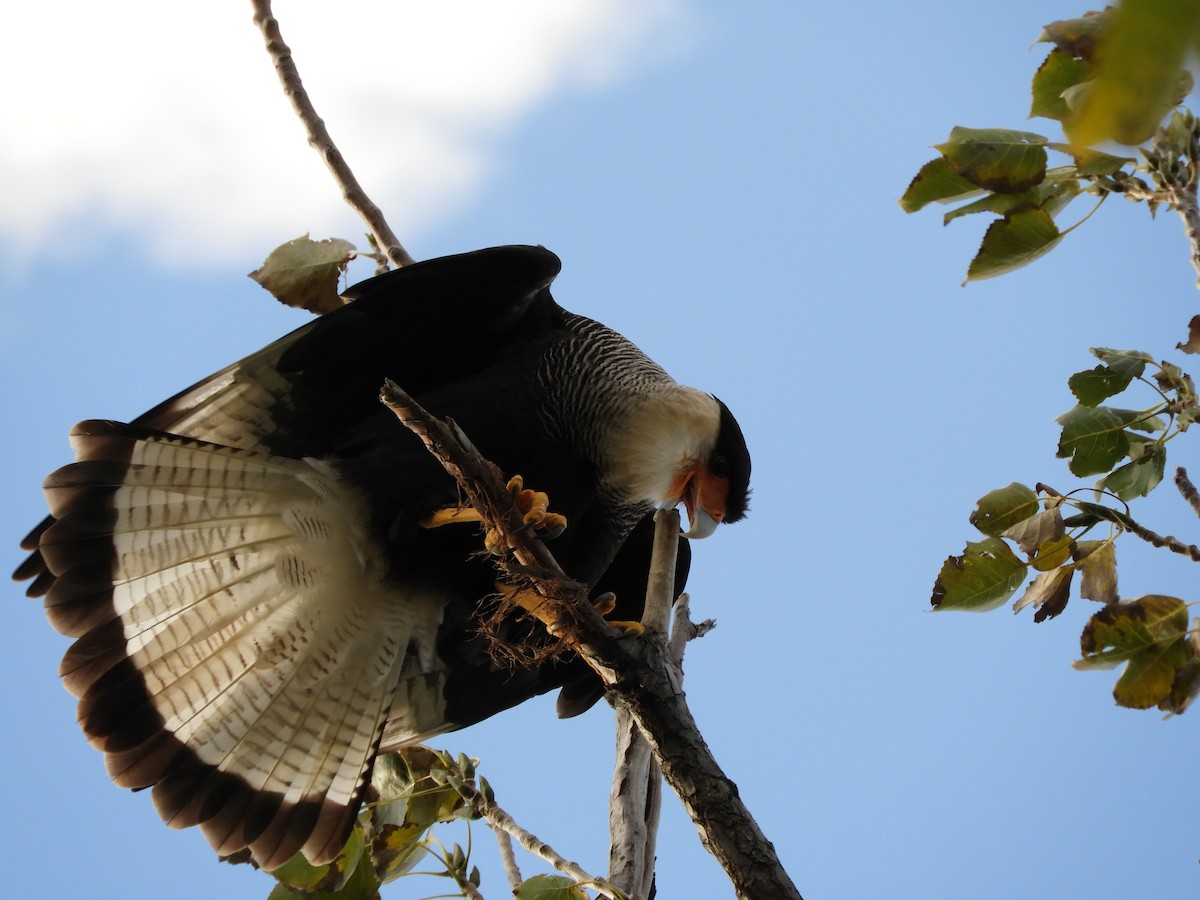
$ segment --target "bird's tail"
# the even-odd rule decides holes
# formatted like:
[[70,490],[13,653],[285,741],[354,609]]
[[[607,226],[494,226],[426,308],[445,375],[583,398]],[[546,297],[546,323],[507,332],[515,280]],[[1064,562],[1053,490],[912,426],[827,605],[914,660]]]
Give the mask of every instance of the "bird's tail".
[[243,451],[113,422],[88,420],[71,432],[78,461],[48,476],[44,488],[55,521],[40,537],[40,550],[52,581],[46,594],[46,613],[57,630],[76,639],[60,667],[65,686],[79,699],[78,718],[91,743],[105,752],[109,774],[124,787],[150,787],[161,816],[175,828],[199,824],[216,851],[226,855],[248,847],[259,866],[272,870],[300,850],[314,863],[327,862],[339,851],[354,821],[409,649],[421,628],[436,627],[436,614],[390,595],[376,551],[362,529],[364,502],[324,463]]

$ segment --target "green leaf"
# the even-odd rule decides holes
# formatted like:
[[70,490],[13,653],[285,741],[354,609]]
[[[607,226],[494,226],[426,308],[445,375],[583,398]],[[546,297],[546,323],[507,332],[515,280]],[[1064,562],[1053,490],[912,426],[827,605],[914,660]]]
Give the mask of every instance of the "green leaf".
[[1043,210],[1053,217],[1082,192],[1078,182],[1072,178],[1058,178],[1051,180],[1048,174],[1047,180],[1028,191],[1018,194],[990,193],[979,199],[950,211],[944,215],[944,225],[957,218],[981,212],[989,212],[999,215],[1006,215],[1024,208],[1037,208]]
[[1002,539],[989,537],[979,542],[968,542],[963,555],[946,559],[935,583],[931,599],[933,607],[938,610],[983,611],[994,609],[1005,603],[1023,582],[1027,572],[1025,564],[1017,557]]
[[412,746],[378,757],[372,773],[372,785],[380,799],[370,807],[374,838],[371,849],[374,868],[382,882],[391,881],[411,870],[427,854],[423,841],[431,825],[475,814],[460,794],[449,784],[435,782],[430,773],[444,762],[435,752],[422,746]]
[[955,172],[943,156],[925,164],[911,182],[899,202],[905,212],[912,213],[922,208],[931,202],[939,202],[943,203],[979,194],[981,189]]
[[1086,62],[1061,49],[1056,48],[1050,52],[1034,76],[1032,83],[1032,100],[1030,116],[1063,120],[1070,114],[1062,95],[1065,91],[1093,77],[1094,67]]
[[1164,476],[1166,455],[1165,448],[1159,442],[1149,441],[1141,445],[1144,449],[1136,450],[1136,457],[1130,462],[1116,469],[1097,483],[1096,489],[1108,491],[1125,501],[1148,495],[1162,480]]
[[[369,864],[365,860],[346,875],[345,882],[335,887],[326,887],[309,890],[291,887],[281,879],[268,896],[268,900],[378,900],[380,884]],[[276,870],[273,874],[278,878],[280,870]],[[359,850],[361,854],[364,849],[360,843]],[[291,866],[295,859],[284,865]]]
[[1126,166],[1137,162],[1135,158],[1117,156],[1092,149],[1075,147],[1069,144],[1051,143],[1049,147],[1072,156],[1075,164],[1074,169],[1075,174],[1081,177],[1089,177],[1111,175]]
[[541,874],[526,879],[513,894],[515,900],[588,900],[588,893],[572,879],[558,875]]
[[1074,57],[1089,61],[1093,59],[1097,42],[1110,26],[1113,11],[1111,7],[1099,12],[1087,12],[1080,18],[1055,21],[1046,25],[1036,42],[1052,42],[1059,49]]
[[1187,605],[1181,599],[1160,595],[1149,595],[1136,599],[1106,606],[1090,618],[1081,637],[1082,658],[1074,663],[1076,669],[1108,668],[1126,661],[1126,668],[1114,687],[1114,696],[1119,705],[1139,709],[1151,708],[1169,699],[1177,678],[1195,657],[1187,643],[1188,614]]
[[1140,412],[1109,407],[1089,407],[1078,405],[1056,419],[1063,428],[1057,451],[1058,458],[1070,458],[1069,470],[1079,477],[1109,472],[1130,451],[1130,438],[1124,429],[1143,416]]
[[1072,536],[1068,534],[1064,534],[1057,537],[1040,543],[1035,550],[1030,562],[1033,569],[1040,572],[1045,572],[1057,568],[1070,559],[1074,543]]
[[1034,133],[1005,129],[974,129],[955,127],[946,143],[935,145],[955,172],[976,186],[1001,193],[1021,193],[1042,182],[1045,176],[1047,160],[1045,137]]
[[1146,364],[1152,361],[1149,356],[1138,351],[1121,351],[1104,348],[1092,348],[1091,352],[1106,364],[1091,369],[1076,373],[1068,379],[1068,385],[1080,404],[1086,406],[1095,406],[1104,400],[1125,390],[1134,379],[1142,376]]
[[1132,376],[1118,372],[1107,366],[1101,365],[1092,369],[1074,373],[1068,380],[1068,386],[1080,404],[1089,407],[1094,407],[1108,398],[1124,391],[1132,381]]
[[1077,541],[1073,554],[1081,574],[1080,597],[1107,604],[1114,603],[1118,599],[1117,586],[1117,568],[1115,552],[1115,546],[1112,541]]
[[304,896],[315,894],[336,894],[351,881],[362,860],[365,848],[362,828],[356,825],[337,857],[329,864],[314,866],[299,852],[271,873],[282,885]]
[[248,275],[286,305],[321,314],[344,305],[337,289],[340,276],[356,251],[353,245],[343,239],[331,238],[314,242],[306,234],[274,249],[267,257],[262,266]]
[[1088,351],[1116,371],[1126,374],[1133,378],[1139,377],[1143,374],[1146,364],[1153,363],[1154,359],[1151,355],[1143,351],[1093,347]]
[[1022,484],[1014,482],[1005,487],[991,491],[979,499],[969,518],[970,523],[986,535],[997,537],[1018,523],[1036,514],[1039,508],[1037,496],[1033,490]]
[[979,250],[969,266],[967,281],[975,281],[1002,275],[1027,265],[1043,255],[1055,246],[1063,236],[1048,213],[1040,209],[1033,208],[1016,211],[993,223],[986,232]]
[[1063,123],[1072,143],[1086,147],[1109,138],[1132,146],[1148,140],[1166,113],[1183,99],[1191,89],[1191,79],[1182,69],[1186,56],[1200,34],[1200,0],[1124,0],[1112,13],[1110,27],[1100,37],[1096,51],[1100,64],[1095,80],[1079,115],[1070,117]]

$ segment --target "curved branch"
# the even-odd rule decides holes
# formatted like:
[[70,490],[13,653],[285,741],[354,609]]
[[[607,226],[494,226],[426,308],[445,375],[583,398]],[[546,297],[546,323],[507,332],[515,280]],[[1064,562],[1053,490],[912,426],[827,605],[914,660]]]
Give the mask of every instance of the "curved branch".
[[458,483],[471,504],[508,547],[519,568],[500,558],[497,563],[507,575],[525,578],[544,600],[530,611],[575,651],[602,677],[614,702],[629,711],[646,737],[665,776],[698,829],[703,846],[720,862],[741,900],[801,900],[801,896],[782,865],[774,849],[738,795],[737,787],[721,770],[689,710],[681,686],[681,670],[673,661],[665,636],[649,631],[640,638],[626,639],[608,625],[588,601],[587,587],[569,579],[539,538],[524,527],[497,467],[482,457],[458,428],[434,417],[390,380],[381,390],[381,399],[420,439]]
[[289,47],[283,41],[278,22],[273,16],[270,0],[251,0],[254,11],[254,22],[263,34],[267,49],[284,89],[306,130],[309,144],[320,153],[342,191],[345,201],[362,217],[379,247],[394,266],[402,267],[415,261],[404,248],[387,223],[381,211],[362,188],[329,134],[322,119],[318,115],[303,86]]

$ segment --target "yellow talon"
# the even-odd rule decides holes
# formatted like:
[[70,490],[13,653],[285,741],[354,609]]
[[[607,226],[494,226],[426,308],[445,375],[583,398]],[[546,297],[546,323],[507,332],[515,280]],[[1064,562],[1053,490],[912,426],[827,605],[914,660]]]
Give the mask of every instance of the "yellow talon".
[[609,620],[606,624],[615,629],[621,631],[630,636],[641,636],[646,632],[646,628],[641,622],[635,621]]
[[[560,535],[567,526],[567,519],[559,513],[548,512],[549,500],[547,493],[524,488],[522,476],[516,475],[509,480],[506,486],[512,497],[512,502],[521,515],[523,526],[534,528],[544,540],[550,540]],[[431,529],[453,524],[478,523],[484,521],[479,511],[470,506],[440,508],[419,522],[423,528]],[[484,541],[486,549],[494,555],[502,555],[508,550],[498,531],[489,530]]]
[[553,604],[548,603],[546,599],[534,590],[529,588],[523,588],[502,582],[495,582],[495,589],[509,602],[521,608],[542,622],[553,635],[560,626],[557,617],[552,614]]
[[477,510],[472,507],[450,507],[439,509],[421,521],[420,525],[424,528],[431,529],[451,524],[470,523],[479,523],[482,519]]
[[607,592],[597,597],[593,604],[593,608],[602,616],[606,616],[614,610],[616,605],[616,596],[611,592]]
[[523,519],[524,524],[536,524],[541,522],[547,514],[549,503],[548,495],[544,492],[539,492],[528,489],[524,489],[517,494],[514,501],[519,508],[524,508]]

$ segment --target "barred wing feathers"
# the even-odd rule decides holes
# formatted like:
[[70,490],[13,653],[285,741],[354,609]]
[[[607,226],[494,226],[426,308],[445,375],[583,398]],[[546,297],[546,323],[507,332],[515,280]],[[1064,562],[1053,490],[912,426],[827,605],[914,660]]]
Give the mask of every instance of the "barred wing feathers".
[[105,753],[109,772],[119,785],[137,788],[153,785],[157,810],[174,828],[199,824],[216,851],[227,854],[248,846],[259,865],[273,869],[300,850],[315,863],[328,861],[339,851],[364,791],[372,762],[403,678],[427,701],[407,708],[406,732],[416,735],[442,726],[442,710],[429,707],[428,683],[440,679],[434,645],[441,609],[438,599],[405,593],[386,580],[378,550],[362,530],[364,500],[328,464],[239,450],[116,423],[91,421],[71,432],[78,462],[51,474],[44,485],[55,522],[42,538],[41,550],[54,579],[46,599],[49,619],[64,634],[78,637],[61,664],[64,683],[79,700],[79,719],[91,742]]

